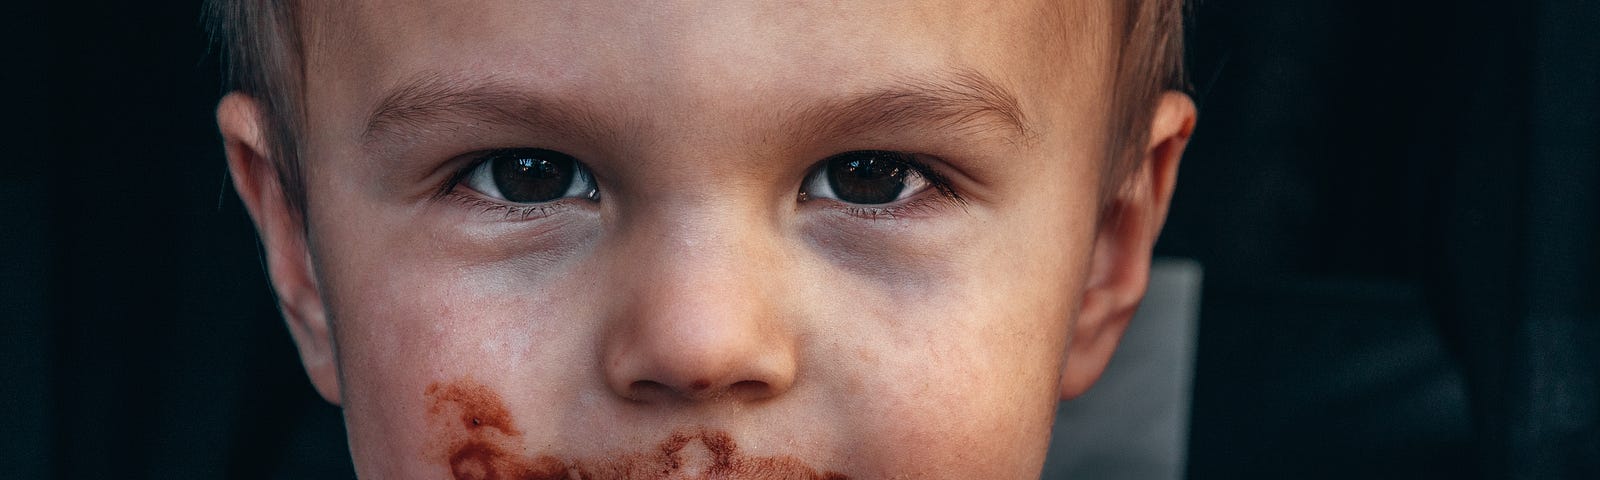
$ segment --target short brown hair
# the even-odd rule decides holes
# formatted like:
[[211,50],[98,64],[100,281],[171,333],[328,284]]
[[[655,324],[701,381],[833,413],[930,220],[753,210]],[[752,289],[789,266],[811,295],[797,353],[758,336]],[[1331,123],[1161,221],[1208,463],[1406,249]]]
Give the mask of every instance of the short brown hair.
[[[221,49],[228,89],[248,94],[261,102],[264,128],[282,188],[293,212],[303,215],[305,198],[301,164],[300,132],[304,124],[303,109],[304,57],[300,0],[207,0],[205,20],[213,43]],[[1138,147],[1147,141],[1153,107],[1163,91],[1188,89],[1183,69],[1183,0],[1109,0],[1120,4],[1121,31],[1114,78],[1115,107],[1106,157],[1110,167],[1106,179],[1115,182],[1138,166]]]
[[1122,44],[1117,56],[1113,86],[1115,101],[1106,157],[1109,164],[1107,182],[1116,182],[1139,167],[1143,145],[1148,141],[1154,109],[1162,94],[1168,91],[1189,92],[1184,66],[1184,0],[1126,0],[1121,36]]
[[246,94],[260,101],[263,127],[268,149],[291,212],[303,215],[305,195],[300,158],[300,131],[304,123],[303,111],[304,53],[297,14],[300,10],[298,0],[207,0],[204,15],[211,41],[221,52],[227,90]]

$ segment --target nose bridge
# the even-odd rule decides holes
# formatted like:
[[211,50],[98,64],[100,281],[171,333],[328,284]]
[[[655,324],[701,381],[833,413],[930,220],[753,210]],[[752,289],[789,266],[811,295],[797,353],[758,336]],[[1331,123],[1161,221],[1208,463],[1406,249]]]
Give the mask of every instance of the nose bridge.
[[[704,142],[667,141],[649,161],[676,167],[652,169],[647,181],[655,185],[629,199],[623,222],[625,268],[649,274],[635,279],[642,282],[639,300],[662,315],[674,310],[699,311],[698,315],[733,315],[735,310],[755,310],[766,308],[770,274],[782,268],[782,232],[775,218],[772,195],[758,151],[739,145],[713,145],[709,138]],[[692,125],[678,124],[673,129],[681,136],[689,136],[695,129]],[[731,138],[724,138],[722,143],[743,144]]]
[[625,307],[620,310],[605,350],[608,382],[619,395],[636,401],[691,400],[710,398],[763,398],[783,392],[792,380],[794,364],[783,318],[782,300],[771,282],[782,263],[772,230],[750,210],[713,202],[664,202],[649,209],[655,211],[632,232],[619,256],[616,276],[626,287],[620,290]]
[[729,283],[743,290],[759,286],[759,278],[746,278],[775,267],[775,233],[765,213],[733,199],[712,195],[689,196],[685,198],[659,201],[649,207],[648,217],[634,224],[626,249],[632,265],[681,284]]
[[762,272],[770,272],[758,241],[747,233],[705,228],[684,228],[682,233],[666,235],[658,245],[646,247],[650,252],[633,257],[633,263],[641,268],[634,315],[642,320],[659,317],[676,324],[712,323],[724,330],[759,323],[753,321],[770,314],[767,310],[772,299],[767,297]]

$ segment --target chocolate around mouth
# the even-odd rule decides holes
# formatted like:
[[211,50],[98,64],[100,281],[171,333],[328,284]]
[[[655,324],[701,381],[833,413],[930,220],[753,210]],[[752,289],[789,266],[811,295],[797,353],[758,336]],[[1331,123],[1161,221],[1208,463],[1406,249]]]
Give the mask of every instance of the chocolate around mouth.
[[[664,480],[673,479],[848,480],[847,476],[831,472],[820,473],[791,456],[751,456],[740,453],[737,443],[728,433],[710,429],[683,429],[672,434],[652,451],[620,453],[598,458],[564,459],[549,455],[530,456],[522,453],[523,437],[499,395],[491,389],[469,378],[463,378],[447,383],[434,383],[424,391],[429,400],[429,415],[438,441],[425,454],[428,459],[444,462],[455,480],[558,480],[569,479],[602,480]],[[701,447],[704,454],[696,454]]]

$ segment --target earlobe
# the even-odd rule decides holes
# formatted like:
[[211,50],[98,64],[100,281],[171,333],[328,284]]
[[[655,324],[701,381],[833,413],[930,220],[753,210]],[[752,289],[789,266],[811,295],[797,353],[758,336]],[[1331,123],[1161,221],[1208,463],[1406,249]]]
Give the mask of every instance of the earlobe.
[[304,367],[317,390],[328,401],[339,404],[340,397],[334,344],[300,217],[290,205],[281,184],[265,132],[260,104],[249,96],[236,92],[222,98],[217,110],[217,120],[224,142],[229,169],[235,187],[255,224],[263,246],[269,276],[283,314],[298,348]]
[[1145,147],[1139,168],[1127,177],[1116,193],[1109,198],[1100,217],[1086,286],[1073,329],[1060,387],[1062,399],[1070,399],[1084,394],[1103,372],[1147,289],[1152,251],[1165,219],[1175,184],[1179,161],[1193,130],[1196,119],[1196,107],[1187,96],[1178,92],[1167,92],[1161,98],[1153,114],[1149,141]]

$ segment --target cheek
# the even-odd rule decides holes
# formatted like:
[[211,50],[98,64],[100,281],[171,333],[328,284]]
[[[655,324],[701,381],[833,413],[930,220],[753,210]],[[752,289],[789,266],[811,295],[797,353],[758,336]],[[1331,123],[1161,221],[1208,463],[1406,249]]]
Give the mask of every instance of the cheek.
[[854,438],[874,439],[854,447],[862,455],[884,462],[885,471],[937,478],[962,471],[970,478],[1010,478],[1024,476],[1006,469],[1041,465],[1055,406],[1068,333],[1090,238],[1084,226],[1056,209],[1046,208],[1015,216],[985,218],[981,228],[945,231],[944,235],[871,235],[872,242],[837,232],[822,242],[829,288],[812,298],[828,299],[833,329],[847,333],[830,355],[848,380],[838,396],[861,399]]
[[508,277],[515,278],[520,271],[495,267],[438,267],[433,265],[391,261],[374,268],[370,281],[353,282],[343,281],[330,282],[330,314],[336,327],[341,366],[350,369],[370,367],[386,371],[426,365],[442,373],[458,373],[445,370],[465,370],[481,364],[538,365],[547,357],[564,351],[576,332],[564,327],[575,314],[568,306],[552,301],[552,293],[565,290],[558,282],[531,282],[519,285],[506,283]]
[[572,280],[582,258],[591,250],[596,231],[590,214],[576,213],[533,222],[484,222],[480,216],[444,205],[397,209],[359,194],[355,188],[324,188],[342,197],[322,202],[330,206],[314,222],[312,244],[320,286],[337,339],[344,378],[374,379],[466,373],[482,365],[528,365],[535,369],[572,350],[581,332],[571,328],[583,324],[569,320],[583,317],[582,302],[560,302],[555,299],[571,298],[578,287]]
[[[945,300],[870,312],[891,326],[875,329],[855,328],[852,335],[863,340],[852,346],[855,354],[840,356],[868,368],[850,371],[861,391],[853,438],[872,439],[856,446],[856,450],[885,468],[884,472],[909,473],[912,478],[1020,478],[1008,469],[1039,466],[1056,403],[1067,312],[1026,300],[1035,292],[982,281],[969,283],[953,282],[938,292]],[[953,472],[965,472],[953,477],[940,477]]]
[[518,392],[511,407],[525,425],[553,424],[561,412],[579,410],[578,386],[598,383],[592,354],[592,313],[580,299],[584,285],[572,274],[581,245],[547,249],[540,255],[507,255],[513,247],[476,243],[442,235],[344,229],[332,227],[324,229],[319,258],[330,259],[317,265],[331,324],[334,328],[345,411],[355,452],[376,459],[364,465],[383,465],[431,451],[434,446],[424,442],[430,427],[423,392],[440,379],[466,378]]

